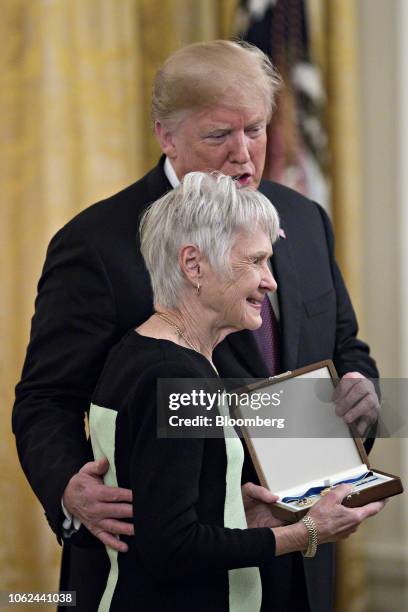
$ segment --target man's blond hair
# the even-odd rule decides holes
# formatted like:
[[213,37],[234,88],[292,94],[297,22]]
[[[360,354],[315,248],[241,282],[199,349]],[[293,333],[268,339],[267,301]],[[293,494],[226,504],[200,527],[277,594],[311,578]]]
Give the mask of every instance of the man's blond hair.
[[275,95],[281,83],[281,79],[267,56],[258,48],[242,41],[213,40],[215,41],[194,43],[180,49],[171,55],[157,73],[153,84],[152,101],[152,115],[153,123],[158,121],[170,130],[191,111],[219,106],[248,109],[264,105],[266,121],[270,121],[275,102]]

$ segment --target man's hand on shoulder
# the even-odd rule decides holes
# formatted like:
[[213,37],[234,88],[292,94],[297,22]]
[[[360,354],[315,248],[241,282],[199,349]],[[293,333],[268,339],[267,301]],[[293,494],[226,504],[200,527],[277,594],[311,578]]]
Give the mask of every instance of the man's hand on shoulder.
[[109,468],[109,462],[105,457],[96,461],[86,463],[77,474],[71,478],[63,494],[63,505],[73,516],[78,518],[87,529],[105,545],[119,552],[125,552],[129,549],[127,545],[117,537],[121,535],[133,536],[134,532],[133,524],[120,520],[132,518],[133,514],[131,490],[127,489],[106,486],[103,482],[103,476]]
[[370,427],[378,420],[380,406],[373,382],[358,372],[348,372],[341,379],[334,392],[333,399],[336,405],[336,414],[342,417],[348,425],[354,424],[359,436],[363,437],[367,434]]

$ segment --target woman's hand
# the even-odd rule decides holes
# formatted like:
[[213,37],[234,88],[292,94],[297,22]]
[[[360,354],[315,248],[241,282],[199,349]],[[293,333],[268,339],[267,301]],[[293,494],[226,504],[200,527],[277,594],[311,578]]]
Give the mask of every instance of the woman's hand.
[[384,500],[373,502],[357,508],[348,508],[342,505],[343,499],[352,492],[353,486],[344,484],[336,487],[320,499],[311,509],[308,514],[315,522],[318,535],[318,543],[332,542],[346,538],[351,534],[355,532],[361,523],[366,519],[376,514],[384,508],[386,501]]
[[285,523],[274,517],[271,511],[271,504],[275,503],[279,498],[264,487],[251,483],[247,483],[241,487],[243,500],[248,528],[267,527],[269,528],[281,526]]
[[[358,508],[348,508],[342,505],[343,499],[352,492],[353,486],[344,484],[336,487],[315,503],[307,515],[311,517],[315,523],[317,532],[318,544],[336,541],[347,537],[356,531],[358,527],[365,519],[378,513],[384,506],[386,502],[384,500],[371,503]],[[300,521],[294,524],[273,529],[276,542],[275,554],[279,555],[297,551],[305,551],[308,546],[308,533],[304,522]]]

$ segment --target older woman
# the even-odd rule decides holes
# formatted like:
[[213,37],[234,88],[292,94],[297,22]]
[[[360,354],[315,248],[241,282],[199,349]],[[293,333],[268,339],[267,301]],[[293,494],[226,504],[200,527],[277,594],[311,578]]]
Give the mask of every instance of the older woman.
[[[341,500],[351,489],[343,485],[328,495],[309,512],[307,523],[283,526],[273,519],[268,506],[251,499],[251,485],[245,489],[244,502],[241,493],[241,476],[244,454],[239,437],[215,439],[162,439],[157,437],[157,379],[163,378],[219,379],[211,358],[214,348],[229,333],[244,329],[257,329],[261,324],[261,305],[266,293],[277,289],[268,265],[279,224],[277,213],[267,199],[257,191],[239,187],[230,176],[188,173],[180,186],[157,201],[146,211],[141,224],[141,248],[151,279],[155,304],[155,313],[135,330],[131,330],[111,352],[95,391],[90,416],[91,439],[96,457],[107,456],[111,465],[105,481],[111,485],[133,488],[135,538],[127,538],[129,550],[125,556],[107,548],[111,569],[99,610],[186,611],[229,611],[255,612],[260,610],[262,595],[259,567],[269,562],[273,556],[313,548],[316,542],[322,543],[348,536],[362,519],[381,510],[381,501],[353,511],[341,506]],[[264,489],[264,501],[271,503],[277,499]]]

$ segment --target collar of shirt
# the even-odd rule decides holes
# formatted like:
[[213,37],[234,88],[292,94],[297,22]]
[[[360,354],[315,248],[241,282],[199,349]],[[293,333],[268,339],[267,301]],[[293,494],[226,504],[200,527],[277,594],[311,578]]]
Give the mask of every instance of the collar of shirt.
[[164,164],[164,172],[171,185],[173,188],[177,187],[180,183],[180,182],[172,165],[167,155]]

